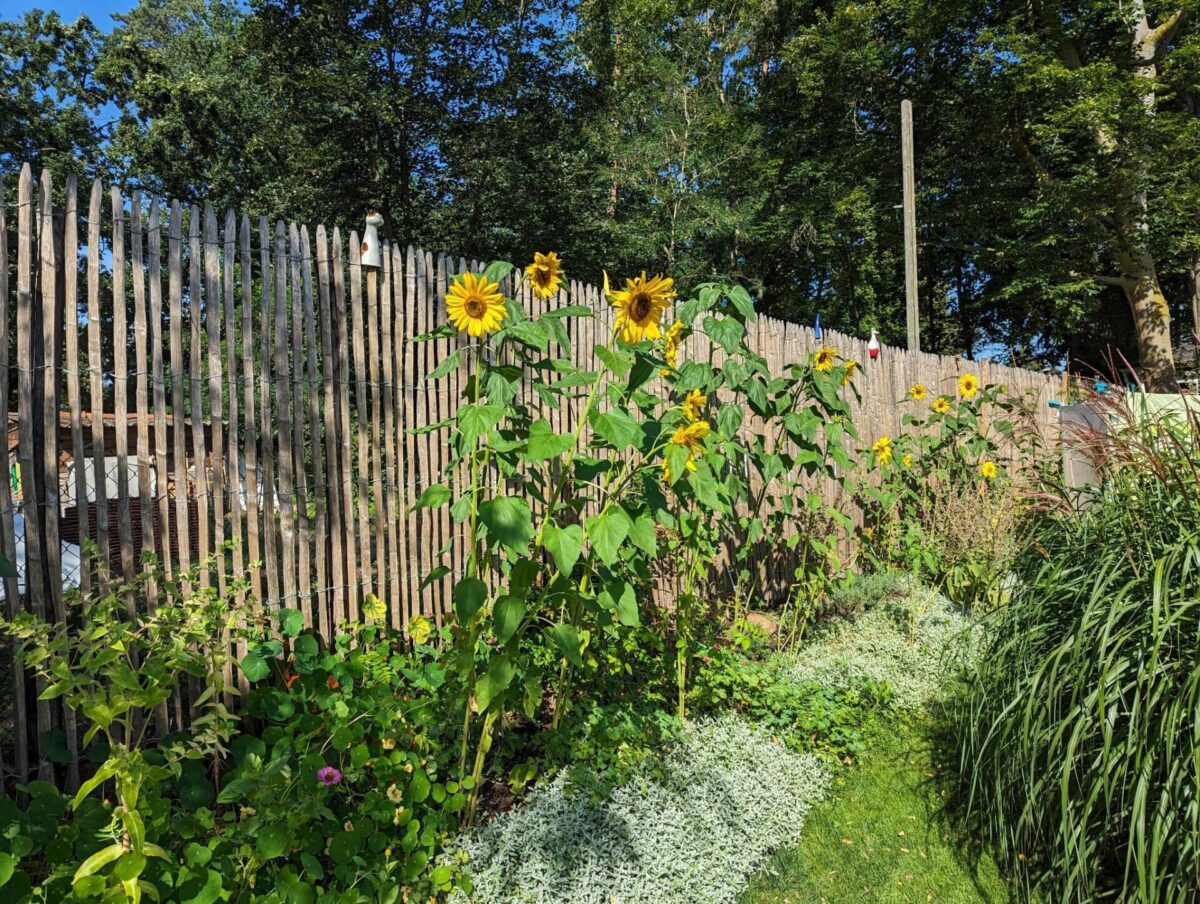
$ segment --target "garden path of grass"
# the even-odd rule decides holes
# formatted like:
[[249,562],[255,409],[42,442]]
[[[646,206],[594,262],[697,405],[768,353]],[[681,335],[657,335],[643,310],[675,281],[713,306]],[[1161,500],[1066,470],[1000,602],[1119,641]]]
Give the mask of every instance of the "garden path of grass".
[[749,886],[741,904],[841,904],[845,902],[947,902],[951,904],[999,904],[1010,900],[1009,887],[988,855],[963,844],[938,814],[940,803],[930,744],[922,727],[905,726],[874,742],[855,766],[836,775],[829,798],[807,817],[799,847],[780,852]]

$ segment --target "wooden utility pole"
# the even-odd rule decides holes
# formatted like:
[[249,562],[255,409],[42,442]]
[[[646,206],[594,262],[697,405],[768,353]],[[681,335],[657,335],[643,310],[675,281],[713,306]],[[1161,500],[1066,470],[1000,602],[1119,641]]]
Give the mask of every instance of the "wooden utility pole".
[[912,104],[907,98],[901,102],[902,148],[903,212],[904,222],[905,282],[907,333],[908,351],[920,351],[917,269],[917,243],[915,193],[915,179]]

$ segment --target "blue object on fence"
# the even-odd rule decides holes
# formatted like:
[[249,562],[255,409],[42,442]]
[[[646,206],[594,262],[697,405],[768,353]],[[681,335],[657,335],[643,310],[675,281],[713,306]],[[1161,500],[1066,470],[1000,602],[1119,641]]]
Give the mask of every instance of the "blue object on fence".
[[818,339],[822,339],[822,332],[820,322],[820,313],[817,311],[814,324],[814,338]]
[[1058,400],[1053,399],[1048,401],[1049,408],[1059,408],[1063,407],[1063,403]]
[[1108,385],[1106,382],[1098,381],[1094,385],[1095,391],[1100,394],[1105,394],[1108,389]]

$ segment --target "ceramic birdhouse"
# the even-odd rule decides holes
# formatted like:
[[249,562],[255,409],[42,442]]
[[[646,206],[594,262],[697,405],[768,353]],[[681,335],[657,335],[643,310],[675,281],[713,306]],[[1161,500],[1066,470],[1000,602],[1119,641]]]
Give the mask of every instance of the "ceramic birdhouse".
[[878,358],[880,353],[880,344],[877,338],[875,330],[872,330],[870,340],[868,344],[868,352],[870,359],[874,360]]
[[384,224],[384,218],[377,212],[372,210],[367,213],[361,247],[361,265],[365,268],[377,269],[381,267],[381,255],[378,228]]

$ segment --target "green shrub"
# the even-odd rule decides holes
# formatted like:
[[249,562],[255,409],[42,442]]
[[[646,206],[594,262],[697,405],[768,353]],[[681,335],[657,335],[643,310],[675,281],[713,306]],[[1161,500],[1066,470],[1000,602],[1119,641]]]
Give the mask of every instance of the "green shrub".
[[1140,425],[1118,404],[1110,409],[1113,434],[1085,436],[1105,483],[1073,511],[1065,494],[1035,525],[1026,551],[1016,560],[1012,602],[998,617],[991,640],[948,711],[954,740],[959,747],[965,812],[1032,885],[1054,901],[1195,901],[1200,893],[1200,645],[1200,479],[1196,470],[1197,424]]

